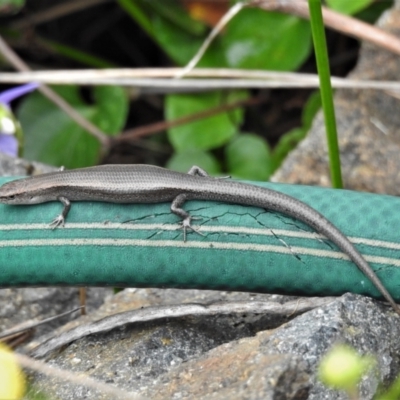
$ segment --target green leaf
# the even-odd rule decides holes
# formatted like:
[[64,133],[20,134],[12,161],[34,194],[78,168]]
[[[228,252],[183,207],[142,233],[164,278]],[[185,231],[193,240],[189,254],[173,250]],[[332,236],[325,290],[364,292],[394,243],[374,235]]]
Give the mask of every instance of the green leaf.
[[125,124],[129,106],[126,94],[124,89],[118,86],[99,86],[94,88],[93,94],[97,110],[93,120],[104,132],[115,135],[121,131]]
[[321,108],[321,97],[319,91],[315,91],[308,99],[303,109],[302,116],[303,127],[294,128],[283,135],[273,150],[272,155],[272,169],[273,171],[277,170],[287,156],[304,138],[311,127],[314,117]]
[[25,0],[0,0],[0,13],[3,14],[8,14],[15,13],[25,5]]
[[361,20],[370,24],[374,24],[384,11],[388,9],[393,5],[393,0],[389,0],[387,1],[375,2],[373,3],[368,7],[364,9],[357,13],[356,17]]
[[0,7],[8,5],[19,7],[23,6],[25,4],[25,0],[0,0]]
[[[153,20],[153,34],[157,41],[163,49],[178,65],[186,65],[196,53],[204,41],[205,36],[197,36],[189,34],[183,29],[158,15],[154,15]],[[214,40],[199,62],[195,67],[226,67],[227,65],[224,57],[224,53],[221,47],[219,40]]]
[[[166,3],[157,1],[150,2],[146,1],[117,0],[121,7],[155,40],[174,62],[180,65],[185,65],[196,53],[202,44],[206,36],[207,28],[203,23],[192,19],[179,3],[175,4],[170,2]],[[218,66],[222,67],[227,66],[218,40],[213,42],[200,61],[198,66]]]
[[152,1],[147,3],[155,12],[158,16],[159,15],[177,27],[183,30],[188,34],[190,34],[198,36],[202,36],[206,34],[207,28],[205,24],[197,20],[194,20],[182,6],[179,2],[170,2],[156,1]]
[[296,17],[292,16],[269,12],[254,8],[243,9],[227,26],[225,35],[222,40],[226,59],[229,66],[236,68],[244,68],[278,70],[293,70],[300,66],[310,54],[311,46],[311,33],[309,23]]
[[303,128],[307,131],[310,129],[315,116],[317,113],[321,108],[321,96],[319,91],[314,91],[308,99],[303,109],[302,114],[302,118]]
[[197,36],[201,35],[205,35],[207,28],[204,24],[197,20],[193,20],[179,2],[168,2],[158,1],[138,0],[134,1],[130,0],[117,0],[117,2],[127,13],[137,23],[154,39],[158,40],[158,36],[163,33],[155,31],[154,21],[158,21],[159,18],[165,22],[169,28],[173,29],[175,28],[184,35],[193,35]]
[[177,171],[182,172],[188,172],[191,167],[195,165],[201,167],[211,175],[217,175],[221,173],[220,165],[214,156],[209,153],[199,150],[190,150],[183,152],[174,154],[168,162],[167,164],[167,168]]
[[[61,110],[38,92],[35,92],[25,98],[17,111],[17,116],[23,128],[25,135],[24,157],[57,166],[63,165],[68,168],[75,168],[93,165],[98,162],[100,146],[97,140],[80,127]],[[64,86],[54,89],[58,93],[86,118],[101,127],[106,133],[113,134],[117,133],[123,126],[127,111],[127,99],[124,92],[120,88],[106,87],[98,87],[94,89],[95,104],[91,105],[85,104],[79,95],[79,88],[75,86]]]
[[332,9],[334,10],[342,13],[351,15],[356,13],[368,7],[375,0],[326,0],[327,5]]
[[300,128],[295,128],[286,133],[282,136],[277,144],[274,149],[272,155],[272,160],[271,164],[273,173],[281,165],[283,161],[292,150],[297,147],[298,143],[302,141],[307,134],[307,130],[302,127]]
[[271,154],[268,144],[263,139],[256,135],[252,134],[241,134],[231,141],[225,150],[226,160],[228,167],[228,173],[233,176],[244,179],[259,180],[267,180],[271,173]]
[[[198,149],[207,150],[219,147],[227,143],[237,132],[239,126],[243,120],[243,108],[237,108],[237,109],[212,116],[169,129],[168,136],[171,143],[176,151],[181,152],[190,149]],[[220,92],[213,92],[194,95],[188,95],[184,94],[167,96],[165,108],[166,117],[169,121],[213,108],[225,104],[240,100],[248,96],[247,92],[243,91],[235,91],[228,94]]]

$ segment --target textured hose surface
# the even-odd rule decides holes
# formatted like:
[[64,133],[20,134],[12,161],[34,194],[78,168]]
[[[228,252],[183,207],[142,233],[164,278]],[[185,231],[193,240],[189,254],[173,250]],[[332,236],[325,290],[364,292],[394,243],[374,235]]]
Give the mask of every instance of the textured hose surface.
[[[194,222],[204,237],[191,232],[186,243],[182,242],[182,233],[177,228],[178,218],[169,212],[169,204],[117,204],[89,202],[73,203],[65,228],[49,229],[48,224],[61,210],[61,203],[50,203],[32,206],[0,206],[0,287],[44,286],[59,285],[158,287],[202,288],[313,295],[339,295],[348,291],[378,297],[379,293],[362,273],[330,242],[322,239],[304,224],[281,214],[258,208],[202,201],[191,201],[183,207],[202,220]],[[256,183],[262,186],[281,191],[307,203],[324,215],[350,238],[365,257],[395,299],[400,301],[400,243],[399,236],[400,216],[395,211],[400,209],[400,199],[395,197],[301,186]],[[0,184],[11,179],[1,178]]]

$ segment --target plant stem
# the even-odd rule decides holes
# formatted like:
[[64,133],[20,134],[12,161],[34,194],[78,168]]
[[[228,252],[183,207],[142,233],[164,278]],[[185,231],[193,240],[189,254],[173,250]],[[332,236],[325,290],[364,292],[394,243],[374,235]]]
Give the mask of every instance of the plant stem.
[[324,26],[323,21],[320,0],[308,0],[312,32],[320,84],[320,88],[327,138],[332,186],[336,188],[343,188],[343,183],[341,174],[340,157],[337,134],[335,114],[333,102],[333,96],[330,78],[330,73]]

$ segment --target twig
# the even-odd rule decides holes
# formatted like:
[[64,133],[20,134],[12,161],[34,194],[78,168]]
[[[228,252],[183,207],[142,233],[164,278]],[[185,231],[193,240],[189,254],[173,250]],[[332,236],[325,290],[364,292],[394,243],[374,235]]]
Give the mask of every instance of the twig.
[[39,321],[31,322],[28,323],[18,327],[19,328],[14,328],[4,331],[0,333],[0,339],[5,339],[16,334],[32,329],[36,327],[50,322],[63,317],[81,309],[83,307],[79,307],[74,309],[73,309],[58,315],[47,318]]
[[[116,399],[127,399],[136,400],[143,399],[143,397],[134,393],[130,393],[118,388],[105,383],[83,375],[48,365],[41,361],[35,360],[25,355],[15,353],[11,356],[14,356],[19,364],[25,368],[31,369],[43,374],[60,379],[62,381],[67,380],[75,384],[84,386],[109,395]],[[0,357],[4,357],[4,355],[0,355]]]
[[[364,40],[368,41],[397,54],[400,54],[400,39],[393,35],[384,31],[381,29],[356,19],[323,7],[322,11],[325,26],[341,32],[360,40]],[[304,18],[309,19],[309,13],[307,1],[301,0],[290,1],[284,0],[252,0],[247,5],[257,7],[270,11],[276,11],[299,16]]]
[[81,315],[86,315],[86,302],[87,294],[86,287],[80,287],[79,290],[79,297],[81,309]]
[[28,16],[22,19],[17,20],[10,25],[10,29],[20,30],[28,27],[32,25],[35,25],[50,21],[69,14],[80,11],[84,9],[98,5],[106,2],[110,2],[111,0],[76,0],[56,5],[52,7]]
[[200,60],[214,39],[222,30],[226,25],[246,4],[242,2],[238,2],[228,10],[228,12],[223,16],[204,41],[197,53],[194,56],[182,70],[176,74],[175,78],[181,78],[194,68]]
[[201,119],[205,118],[224,112],[243,106],[253,105],[261,103],[264,100],[260,98],[252,98],[244,100],[240,100],[232,103],[226,104],[192,114],[170,121],[163,121],[147,125],[132,129],[126,130],[123,134],[113,138],[114,143],[130,141],[159,132],[164,131],[167,129],[189,123]]
[[[101,143],[104,152],[109,146],[109,137],[103,132],[80,114],[68,103],[60,96],[47,86],[42,85],[37,89],[61,109],[79,125],[87,131]],[[8,45],[0,35],[0,51],[7,60],[19,71],[30,71],[29,67]]]
[[141,322],[152,321],[163,318],[174,318],[186,316],[201,315],[222,315],[240,313],[247,313],[277,315],[282,316],[295,313],[300,314],[315,308],[325,306],[334,300],[334,297],[320,298],[316,297],[314,298],[302,298],[301,301],[296,300],[287,302],[282,304],[271,301],[222,301],[209,304],[192,303],[173,305],[152,306],[123,312],[106,317],[100,320],[81,325],[70,330],[62,333],[50,339],[35,349],[34,353],[35,357],[43,357],[56,349],[88,335],[106,332],[128,324]]
[[[146,68],[142,69],[105,69],[99,70],[91,69],[79,70],[33,71],[16,73],[0,72],[0,82],[13,83],[39,82],[53,84],[118,85],[134,86],[140,89],[157,89],[167,91],[200,90],[246,88],[312,88],[319,87],[318,75],[301,73],[272,71],[217,68],[204,68],[191,70],[186,76],[191,77],[180,80],[167,78],[173,78],[180,69],[176,68]],[[400,82],[396,81],[362,80],[333,77],[331,79],[333,88],[364,89],[391,90],[400,90]]]

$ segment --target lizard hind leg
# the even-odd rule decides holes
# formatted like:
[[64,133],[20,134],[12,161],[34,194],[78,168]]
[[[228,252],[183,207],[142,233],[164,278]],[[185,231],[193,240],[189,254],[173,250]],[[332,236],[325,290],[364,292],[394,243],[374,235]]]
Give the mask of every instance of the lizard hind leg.
[[190,175],[206,177],[210,176],[209,175],[206,171],[201,168],[197,166],[193,166],[189,169],[188,174]]
[[[201,168],[197,166],[193,166],[189,169],[188,173],[189,175],[205,177],[209,177],[209,175],[206,171]],[[231,178],[231,176],[221,176],[214,179],[227,179]]]

